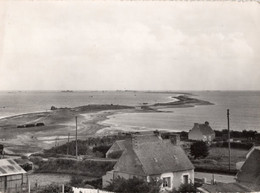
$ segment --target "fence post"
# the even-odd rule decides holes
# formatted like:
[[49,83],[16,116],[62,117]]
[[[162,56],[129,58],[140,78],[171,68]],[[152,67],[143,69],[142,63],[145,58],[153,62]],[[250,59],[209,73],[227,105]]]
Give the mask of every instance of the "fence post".
[[30,180],[28,180],[28,193],[30,193]]
[[62,184],[62,193],[64,193],[64,184]]

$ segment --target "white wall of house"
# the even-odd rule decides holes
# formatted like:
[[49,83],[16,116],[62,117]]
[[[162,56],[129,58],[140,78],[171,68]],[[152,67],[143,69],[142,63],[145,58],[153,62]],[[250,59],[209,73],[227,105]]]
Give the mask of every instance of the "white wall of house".
[[165,178],[170,178],[170,186],[168,187],[163,187],[163,183],[161,186],[162,190],[171,190],[175,189],[177,190],[180,186],[180,185],[184,183],[184,176],[187,175],[188,175],[189,183],[191,182],[194,183],[194,170],[186,170],[188,171],[175,172],[169,173],[165,173],[161,174],[160,178],[161,178],[162,181]]
[[206,135],[204,138],[200,130],[196,129],[194,129],[192,130],[188,133],[188,139],[193,140],[204,140],[202,139],[206,140]]
[[191,130],[188,134],[188,139],[193,140],[198,140],[207,141],[211,141],[215,138],[215,134],[209,135],[204,135],[198,130]]

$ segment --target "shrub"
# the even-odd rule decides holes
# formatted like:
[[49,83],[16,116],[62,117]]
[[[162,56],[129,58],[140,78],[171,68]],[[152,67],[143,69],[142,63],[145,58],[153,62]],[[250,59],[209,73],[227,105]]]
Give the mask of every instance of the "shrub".
[[84,183],[92,186],[98,189],[102,189],[102,178],[99,178],[99,179],[88,181]]
[[44,161],[46,162],[43,161],[39,163],[39,167],[36,171],[36,172],[49,173],[47,172],[54,173],[59,173],[76,174],[89,176],[94,177],[100,177],[106,173],[107,171],[112,170],[112,169],[116,162],[108,161],[100,161],[86,160],[80,161],[69,159],[53,159],[55,160]]
[[204,158],[208,156],[209,152],[208,146],[205,142],[201,141],[196,141],[198,142],[195,142],[191,145],[190,150],[191,155],[194,156],[195,159],[200,157]]
[[84,177],[76,174],[77,175],[74,175],[72,176],[70,181],[70,185],[76,187],[80,187],[84,185]]
[[99,146],[93,147],[93,152],[95,153],[96,152],[100,152],[103,158],[104,156],[105,158],[106,153],[109,149],[111,146],[109,145],[101,145]]
[[[49,184],[51,185],[46,186],[42,189],[37,191],[37,193],[60,193],[62,188],[61,185],[53,184]],[[73,193],[72,188],[70,186],[66,185],[65,184],[64,191],[66,193]]]
[[186,192],[192,193],[196,193],[197,192],[196,189],[195,185],[192,183],[188,184],[183,184],[179,187],[178,192],[181,193],[179,192],[184,193],[188,193]]
[[127,180],[123,178],[119,177],[115,179],[111,181],[111,182],[107,187],[106,189],[109,191],[117,192],[130,193],[157,193],[160,191],[160,187],[161,183],[153,180],[151,182],[147,182],[141,179],[135,177]]

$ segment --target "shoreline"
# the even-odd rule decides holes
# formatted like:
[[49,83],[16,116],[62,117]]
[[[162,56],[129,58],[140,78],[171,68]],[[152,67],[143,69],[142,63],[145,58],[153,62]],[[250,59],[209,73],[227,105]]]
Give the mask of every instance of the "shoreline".
[[[52,110],[48,110],[47,112],[34,112],[15,115],[0,119],[0,129],[1,133],[0,138],[0,143],[9,146],[5,149],[15,152],[13,153],[29,153],[45,149],[57,144],[66,143],[68,134],[71,133],[72,141],[75,130],[75,117],[78,117],[78,136],[83,139],[89,136],[98,136],[113,132],[114,133],[120,131],[111,128],[111,125],[101,124],[111,116],[118,113],[157,113],[164,112],[159,110],[161,108],[175,108],[190,107],[198,105],[207,105],[212,103],[192,98],[186,95],[180,95],[171,98],[178,99],[171,102],[159,103],[148,105],[139,106],[113,105],[114,104],[106,105],[99,104],[93,105],[94,104],[70,108],[56,108]],[[32,124],[43,122],[45,126],[38,127],[34,126],[34,127],[17,128],[18,125]],[[142,130],[148,130],[140,128]],[[46,139],[48,140],[41,140]]]

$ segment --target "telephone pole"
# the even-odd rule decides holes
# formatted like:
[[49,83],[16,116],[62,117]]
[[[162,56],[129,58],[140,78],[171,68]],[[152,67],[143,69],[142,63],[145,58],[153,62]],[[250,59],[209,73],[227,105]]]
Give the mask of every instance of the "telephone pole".
[[76,123],[76,159],[78,159],[78,153],[77,140],[77,116],[75,117]]
[[230,141],[230,129],[229,114],[229,109],[227,109],[227,117],[228,131],[228,143],[229,157],[229,170],[230,172],[231,164],[231,156]]
[[69,143],[70,137],[70,133],[68,133],[68,137],[67,148],[67,156],[69,153]]

